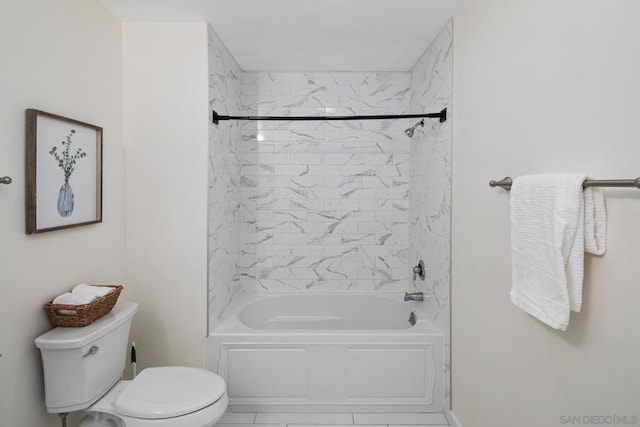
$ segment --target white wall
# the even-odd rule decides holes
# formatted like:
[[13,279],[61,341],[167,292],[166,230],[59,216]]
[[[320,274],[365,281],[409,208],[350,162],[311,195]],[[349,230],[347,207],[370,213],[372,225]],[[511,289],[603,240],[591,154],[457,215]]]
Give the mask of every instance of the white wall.
[[137,343],[139,368],[172,364],[204,367],[204,343],[206,335],[207,281],[207,228],[208,126],[207,25],[203,23],[159,24],[123,23],[124,140],[126,151],[126,275],[130,299],[139,303],[140,307],[133,324],[131,337]]
[[[122,283],[124,275],[123,184],[121,45],[120,25],[96,1],[64,0],[42,1],[2,1],[0,17],[0,56],[2,63],[0,74],[0,176],[9,175],[15,180],[10,186],[0,184],[0,426],[34,426],[59,425],[57,417],[46,415],[40,355],[33,343],[34,338],[52,327],[42,307],[45,302],[79,282]],[[104,128],[103,190],[103,223],[27,236],[25,232],[24,192],[25,112],[26,108],[34,108],[94,124]]]
[[638,254],[640,205],[640,191],[629,189],[606,190],[610,248],[603,258],[587,256],[583,312],[573,316],[566,332],[553,331],[510,303],[509,193],[488,187],[488,180],[533,173],[585,171],[598,178],[633,178],[640,175],[640,30],[640,3],[633,0],[599,1],[567,0],[468,0],[455,18],[454,48],[455,80],[453,230],[453,411],[465,427],[548,427],[562,425],[561,416],[610,415],[640,415],[638,395],[640,372],[638,365],[640,310],[636,307],[640,297]]

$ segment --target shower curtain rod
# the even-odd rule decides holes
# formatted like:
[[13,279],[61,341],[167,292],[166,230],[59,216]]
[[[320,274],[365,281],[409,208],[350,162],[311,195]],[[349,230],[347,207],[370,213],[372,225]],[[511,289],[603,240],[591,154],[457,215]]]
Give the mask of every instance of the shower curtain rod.
[[261,120],[274,121],[315,121],[338,120],[364,120],[387,119],[418,118],[438,118],[441,123],[447,121],[447,109],[445,108],[438,113],[409,114],[393,115],[378,115],[344,116],[237,116],[219,115],[214,109],[212,112],[212,120],[214,124],[218,124],[221,120],[242,120],[257,121]]

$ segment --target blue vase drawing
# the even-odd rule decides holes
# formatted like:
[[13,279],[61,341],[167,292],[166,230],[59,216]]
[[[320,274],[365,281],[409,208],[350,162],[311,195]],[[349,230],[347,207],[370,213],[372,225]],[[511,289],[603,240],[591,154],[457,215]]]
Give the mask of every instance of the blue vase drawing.
[[74,205],[74,194],[72,189],[69,183],[67,178],[64,183],[60,188],[58,197],[57,202],[57,211],[61,217],[69,217],[73,213]]
[[82,148],[77,148],[74,154],[71,150],[72,139],[76,132],[75,129],[71,129],[62,143],[63,149],[59,151],[57,146],[53,146],[48,153],[53,156],[62,172],[64,173],[65,181],[59,192],[57,202],[57,212],[62,217],[68,217],[72,215],[75,203],[73,190],[69,184],[69,180],[72,175],[79,160],[86,157],[87,153],[82,150]]

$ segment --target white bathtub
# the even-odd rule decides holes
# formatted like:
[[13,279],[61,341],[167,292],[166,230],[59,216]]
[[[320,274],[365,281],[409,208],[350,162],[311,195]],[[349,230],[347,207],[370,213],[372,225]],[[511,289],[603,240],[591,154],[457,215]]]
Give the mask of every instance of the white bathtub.
[[[258,411],[400,411],[441,412],[443,396],[443,335],[422,311],[423,304],[418,302],[402,302],[402,294],[267,294],[242,294],[237,296],[207,340],[207,368],[220,374],[227,382],[231,409]],[[417,321],[413,327],[408,321],[412,311],[416,313]]]

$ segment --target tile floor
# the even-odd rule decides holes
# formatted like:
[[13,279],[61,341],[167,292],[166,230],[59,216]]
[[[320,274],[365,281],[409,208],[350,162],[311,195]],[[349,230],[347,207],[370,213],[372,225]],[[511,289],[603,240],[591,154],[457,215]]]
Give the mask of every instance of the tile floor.
[[227,413],[217,422],[216,427],[311,427],[345,427],[349,426],[368,427],[449,427],[444,414],[426,413],[262,413],[258,413]]

